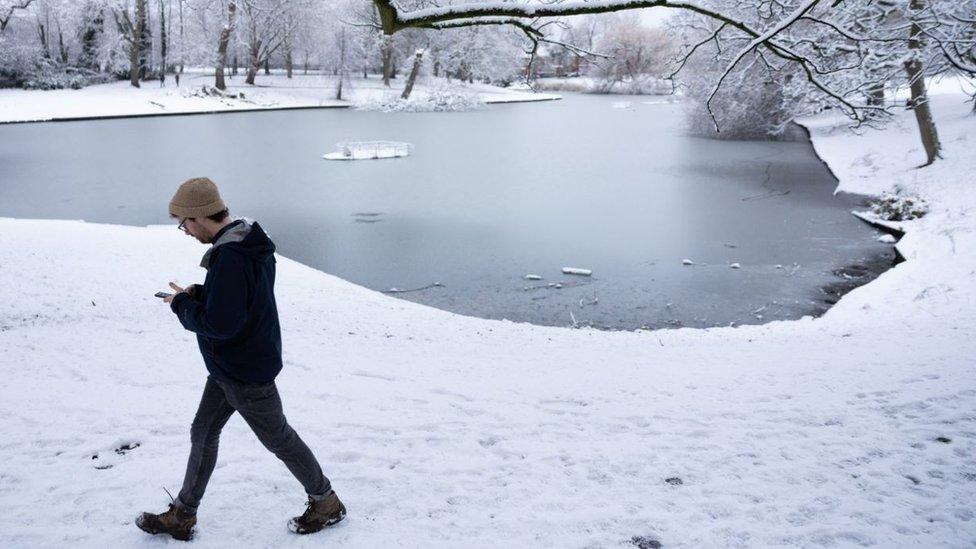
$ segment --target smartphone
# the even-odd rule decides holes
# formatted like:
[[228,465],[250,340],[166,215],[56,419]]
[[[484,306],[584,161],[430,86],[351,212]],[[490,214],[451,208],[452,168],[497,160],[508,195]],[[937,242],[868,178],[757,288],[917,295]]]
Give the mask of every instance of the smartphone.
[[172,296],[173,294],[159,291],[161,292],[159,292],[154,293],[155,297],[160,298],[166,298]]

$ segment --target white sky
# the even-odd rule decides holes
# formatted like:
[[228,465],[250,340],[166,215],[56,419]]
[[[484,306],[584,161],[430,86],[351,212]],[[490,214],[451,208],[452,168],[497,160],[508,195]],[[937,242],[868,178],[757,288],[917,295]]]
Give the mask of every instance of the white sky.
[[666,8],[659,7],[657,8],[644,8],[639,10],[641,21],[648,26],[658,27],[662,26],[664,21],[672,14],[673,10]]

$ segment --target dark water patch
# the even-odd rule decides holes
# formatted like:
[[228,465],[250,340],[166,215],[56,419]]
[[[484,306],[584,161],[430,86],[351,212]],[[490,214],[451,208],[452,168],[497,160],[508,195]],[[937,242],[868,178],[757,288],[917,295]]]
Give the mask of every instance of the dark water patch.
[[824,312],[832,305],[837,303],[843,296],[851,291],[872,281],[896,264],[896,254],[893,248],[889,251],[885,251],[869,258],[864,262],[845,266],[831,271],[836,279],[821,287],[824,305],[820,313]]

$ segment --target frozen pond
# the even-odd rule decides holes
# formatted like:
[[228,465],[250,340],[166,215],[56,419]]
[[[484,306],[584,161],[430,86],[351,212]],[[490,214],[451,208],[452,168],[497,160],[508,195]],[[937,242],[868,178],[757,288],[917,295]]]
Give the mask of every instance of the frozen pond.
[[[329,109],[0,126],[0,216],[72,219],[138,225],[168,223],[167,204],[178,183],[192,176],[208,175],[218,183],[233,213],[260,220],[284,255],[375,290],[422,288],[438,281],[442,285],[397,296],[466,315],[565,326],[573,323],[620,329],[671,326],[710,326],[794,318],[824,310],[823,286],[839,280],[834,269],[866,262],[892,249],[848,212],[859,203],[858,197],[832,196],[835,183],[808,143],[724,142],[688,137],[682,133],[680,107],[643,98],[567,95],[563,101],[493,106],[467,113],[379,113]],[[320,158],[341,140],[411,141],[415,147],[409,158],[334,163]],[[592,269],[591,278],[561,274],[562,267]],[[524,280],[526,274],[541,275],[541,281]]]

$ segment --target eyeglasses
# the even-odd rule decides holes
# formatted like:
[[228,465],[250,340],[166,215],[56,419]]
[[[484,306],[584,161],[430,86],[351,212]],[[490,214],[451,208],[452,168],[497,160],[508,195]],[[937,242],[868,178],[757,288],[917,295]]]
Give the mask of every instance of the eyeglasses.
[[178,226],[178,229],[184,232],[186,232],[185,222],[190,218],[183,218]]

